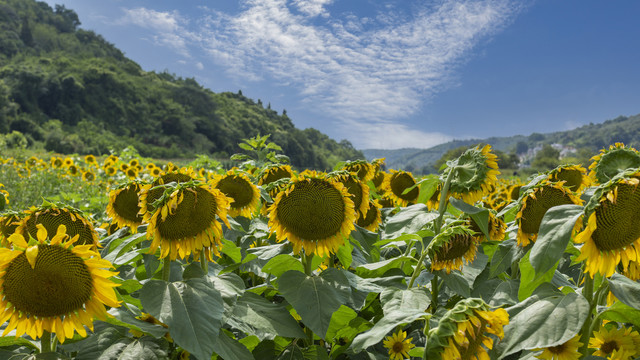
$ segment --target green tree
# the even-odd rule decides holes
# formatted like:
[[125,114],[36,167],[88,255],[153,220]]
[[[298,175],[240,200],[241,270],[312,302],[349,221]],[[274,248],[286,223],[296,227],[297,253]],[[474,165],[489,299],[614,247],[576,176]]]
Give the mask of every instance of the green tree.
[[541,171],[549,170],[554,168],[560,164],[560,158],[559,160],[560,152],[549,144],[545,144],[540,151],[537,152],[535,158],[532,163],[531,166]]

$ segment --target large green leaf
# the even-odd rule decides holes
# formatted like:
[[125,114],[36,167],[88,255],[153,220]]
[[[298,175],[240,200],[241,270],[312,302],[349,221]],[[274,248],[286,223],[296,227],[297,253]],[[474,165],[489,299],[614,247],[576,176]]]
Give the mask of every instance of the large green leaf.
[[493,306],[515,305],[518,301],[519,280],[510,280],[501,283],[497,286],[491,300],[489,304]]
[[295,338],[303,338],[306,336],[297,322],[283,304],[273,303],[260,296],[250,292],[245,292],[243,296],[238,300],[233,309],[232,314],[228,321],[233,326],[249,334],[254,334],[262,340],[266,338],[271,339],[276,335]]
[[308,276],[303,273],[293,270],[288,271],[281,275],[278,281],[279,290],[298,313],[302,319],[303,323],[317,335],[324,339],[330,324],[331,316],[341,305],[349,300],[351,289],[348,281],[344,274],[335,268],[329,268],[323,272],[318,276]]
[[428,314],[423,310],[409,310],[405,311],[397,310],[387,314],[382,318],[368,331],[356,336],[351,346],[354,353],[358,353],[368,347],[376,344],[382,341],[385,336],[399,325],[410,323]]
[[[107,322],[113,325],[123,326],[133,330],[148,333],[158,338],[164,336],[169,330],[160,325],[153,324],[148,322],[137,319],[136,316],[140,316],[133,313],[125,307],[119,307],[117,308],[111,308],[108,312],[112,317],[107,317],[106,322]],[[138,311],[137,308],[133,308]]]
[[559,345],[569,340],[579,332],[590,311],[589,303],[584,297],[576,293],[563,294],[551,293],[545,289],[543,293],[533,296],[522,303],[507,309],[510,315],[509,324],[504,327],[505,336],[496,347],[498,359],[521,350],[528,350]]
[[214,351],[214,345],[221,327],[224,308],[224,303],[219,291],[208,281],[204,278],[192,278],[185,281],[171,283],[159,280],[151,280],[144,285],[140,292],[140,299],[146,312],[152,315],[169,326],[170,333],[175,343],[200,359],[209,359]]
[[601,315],[600,313],[602,319],[607,320],[614,321],[622,323],[633,323],[636,327],[640,327],[640,310],[627,305],[621,302],[615,302],[611,307],[603,309]]
[[426,288],[413,288],[401,290],[392,288],[384,290],[380,295],[380,300],[382,304],[384,314],[392,313],[396,311],[415,310],[419,310],[426,311],[431,303],[431,296]]
[[360,317],[358,315],[354,310],[344,305],[342,305],[338,310],[333,313],[328,331],[326,337],[328,341],[345,338],[349,341],[353,339],[358,334],[369,329],[372,325],[371,323]]
[[541,274],[537,274],[529,261],[530,251],[519,261],[519,267],[521,275],[520,286],[518,293],[518,297],[521,302],[532,294],[537,287],[544,283],[549,282],[553,279],[555,271],[556,271],[557,263],[545,273]]
[[385,273],[391,269],[397,268],[402,270],[405,274],[409,274],[412,270],[411,264],[415,263],[417,261],[414,257],[408,256],[399,256],[394,258],[377,262],[362,265],[356,268],[356,274],[361,277],[366,278],[382,277]]
[[263,271],[276,277],[278,277],[288,270],[297,270],[304,273],[304,268],[299,259],[298,259],[288,254],[281,254],[276,256],[270,260],[263,266],[262,271]]
[[610,290],[620,301],[636,309],[640,309],[640,283],[635,281],[631,280],[623,275],[615,273],[608,280]]
[[253,354],[242,344],[236,340],[230,337],[225,331],[221,331],[216,342],[214,344],[214,352],[224,359],[227,360],[247,360],[254,359]]
[[[134,252],[130,250],[136,245],[146,240],[146,233],[136,233],[126,238],[114,248],[113,247],[105,257],[104,255],[104,259],[108,260],[112,263],[123,264],[127,262],[129,258],[129,254]],[[115,244],[116,240],[113,241]]]
[[515,240],[509,239],[511,240],[506,240],[500,243],[497,250],[494,253],[491,260],[490,271],[490,277],[496,276],[510,268],[517,254],[518,250]]
[[107,328],[102,331],[97,333],[73,345],[78,345],[79,351],[74,359],[81,360],[91,360],[95,359],[108,360],[133,359],[154,360],[168,357],[168,342],[163,339],[158,339],[148,336],[144,336],[140,338],[135,338],[129,337],[114,328]]
[[443,270],[436,272],[439,274],[446,286],[456,293],[464,297],[471,297],[471,290],[473,287],[476,279],[482,272],[485,268],[488,262],[488,256],[480,252],[478,252],[475,259],[469,264],[464,265],[461,271],[457,270],[452,271],[449,273]]
[[439,176],[431,174],[433,175],[428,175],[417,183],[420,188],[418,199],[417,198],[416,203],[426,203],[433,195],[437,191],[437,187],[440,182]]
[[489,211],[486,209],[473,206],[461,200],[451,197],[449,199],[450,204],[457,209],[469,215],[478,226],[487,239],[491,238],[490,237],[489,232]]
[[550,209],[545,213],[541,223],[537,239],[531,250],[530,258],[530,262],[537,274],[543,274],[550,270],[561,258],[570,240],[574,226],[576,222],[583,212],[583,207],[579,205],[560,205]]
[[394,239],[405,233],[410,234],[415,233],[436,218],[437,214],[433,212],[430,212],[425,204],[416,204],[401,209],[399,212],[388,218],[385,227],[385,229],[381,236],[382,239]]

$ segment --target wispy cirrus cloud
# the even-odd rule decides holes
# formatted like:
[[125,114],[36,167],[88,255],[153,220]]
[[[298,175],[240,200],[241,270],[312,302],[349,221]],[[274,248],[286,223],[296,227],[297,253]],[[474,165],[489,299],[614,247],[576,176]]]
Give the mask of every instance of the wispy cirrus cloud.
[[245,0],[241,12],[230,14],[212,10],[195,20],[198,30],[186,31],[186,20],[176,13],[160,13],[140,8],[131,10],[126,17],[132,22],[139,19],[139,25],[159,31],[159,42],[178,49],[186,49],[188,44],[204,48],[214,62],[226,68],[228,74],[251,81],[269,81],[295,88],[306,107],[335,119],[335,124],[345,132],[363,132],[354,143],[357,148],[379,147],[377,137],[395,134],[404,140],[399,142],[387,140],[387,148],[402,146],[428,147],[449,140],[449,136],[417,130],[401,122],[417,111],[430,96],[450,86],[456,67],[465,61],[475,45],[499,31],[519,12],[519,4],[511,0],[444,0],[435,4],[412,3],[411,9],[383,8],[374,16],[360,17],[354,14],[337,14],[330,11],[335,0]]
[[154,33],[153,39],[157,44],[171,48],[185,57],[189,57],[188,43],[190,39],[194,39],[195,35],[186,29],[188,20],[180,15],[177,11],[169,12],[162,12],[141,7],[130,9],[123,9],[124,16],[117,21],[118,25],[123,25],[132,24],[150,30]]

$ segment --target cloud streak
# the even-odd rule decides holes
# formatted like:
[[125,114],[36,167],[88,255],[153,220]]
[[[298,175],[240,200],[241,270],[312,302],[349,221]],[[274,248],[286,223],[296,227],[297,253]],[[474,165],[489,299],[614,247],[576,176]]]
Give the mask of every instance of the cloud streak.
[[225,67],[229,75],[253,81],[270,81],[297,89],[305,105],[318,113],[334,118],[343,131],[363,131],[362,144],[353,143],[358,148],[376,143],[374,136],[392,133],[407,139],[400,144],[391,141],[385,147],[392,148],[398,145],[428,147],[449,139],[446,135],[417,132],[400,123],[416,112],[430,96],[450,86],[454,71],[478,42],[500,31],[520,10],[509,0],[475,0],[461,1],[445,0],[429,7],[416,2],[410,11],[387,10],[371,17],[359,17],[352,14],[335,14],[331,11],[334,0],[247,0],[237,14],[222,13],[213,10],[196,21],[198,29],[191,33],[186,31],[185,19],[174,13],[160,13],[140,8],[131,10],[126,17],[130,21],[162,33],[158,41],[186,53],[187,43],[204,48],[215,62]]

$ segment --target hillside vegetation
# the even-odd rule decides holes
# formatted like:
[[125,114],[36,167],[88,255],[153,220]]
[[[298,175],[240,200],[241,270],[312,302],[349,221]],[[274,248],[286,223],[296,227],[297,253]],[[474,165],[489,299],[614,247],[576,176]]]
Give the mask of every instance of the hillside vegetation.
[[192,78],[181,78],[169,73],[147,72],[98,34],[79,28],[80,20],[74,11],[58,5],[53,10],[47,3],[30,0],[0,0],[0,134],[12,134],[8,145],[22,146],[21,133],[30,146],[61,153],[103,154],[132,145],[144,156],[165,158],[186,157],[203,154],[225,157],[240,150],[236,145],[243,139],[262,134],[271,134],[270,140],[280,145],[295,167],[328,169],[341,160],[363,158],[363,154],[354,149],[348,141],[337,142],[315,129],[298,130],[283,110],[281,114],[239,93],[216,93],[204,88]]
[[[592,123],[572,130],[542,134],[537,132],[527,136],[519,135],[508,137],[493,137],[481,139],[455,140],[426,149],[415,149],[410,148],[393,150],[367,149],[362,151],[368,159],[386,157],[386,163],[389,168],[400,169],[408,169],[419,174],[435,173],[444,155],[458,148],[471,146],[480,143],[485,143],[489,144],[506,158],[516,156],[522,160],[517,165],[521,167],[530,167],[535,159],[535,154],[531,154],[533,150],[541,150],[546,145],[558,144],[555,146],[573,150],[568,160],[588,165],[588,159],[599,150],[617,142],[621,142],[636,148],[640,147],[640,114],[628,117],[622,116],[596,124]],[[564,159],[557,159],[556,164],[547,162],[547,167],[556,165]],[[541,168],[536,170],[549,170]]]

